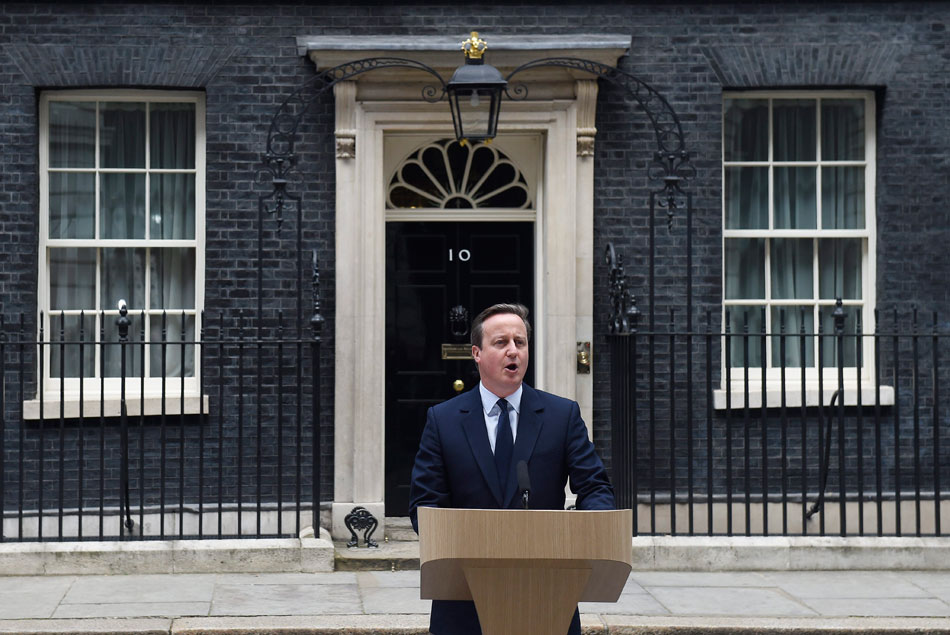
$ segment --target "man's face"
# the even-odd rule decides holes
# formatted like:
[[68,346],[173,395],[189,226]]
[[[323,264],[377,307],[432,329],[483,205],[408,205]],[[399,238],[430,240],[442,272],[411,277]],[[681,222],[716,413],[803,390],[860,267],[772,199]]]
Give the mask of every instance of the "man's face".
[[488,390],[502,398],[506,397],[515,392],[522,382],[528,365],[528,340],[525,325],[521,318],[514,314],[497,314],[490,317],[483,322],[482,346],[473,346],[472,351],[482,382]]

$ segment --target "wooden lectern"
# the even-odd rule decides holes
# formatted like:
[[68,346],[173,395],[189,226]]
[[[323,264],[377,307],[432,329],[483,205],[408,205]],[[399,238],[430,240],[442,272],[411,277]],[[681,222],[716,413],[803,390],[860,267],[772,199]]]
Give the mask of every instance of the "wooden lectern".
[[616,602],[632,568],[632,518],[630,510],[607,511],[480,510],[467,509],[418,508],[421,574],[421,598],[438,600],[474,600],[483,635],[519,634],[558,635],[567,633],[578,601]]

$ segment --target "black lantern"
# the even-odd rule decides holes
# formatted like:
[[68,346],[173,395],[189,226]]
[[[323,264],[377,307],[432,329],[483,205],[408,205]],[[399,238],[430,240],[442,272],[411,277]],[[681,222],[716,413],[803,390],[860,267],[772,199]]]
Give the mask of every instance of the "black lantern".
[[462,43],[462,49],[465,53],[465,63],[456,70],[446,88],[449,98],[456,138],[460,141],[479,141],[491,139],[496,136],[501,99],[501,94],[508,83],[498,70],[485,62],[483,56],[487,46],[485,42],[479,38],[477,32],[472,32],[470,39]]

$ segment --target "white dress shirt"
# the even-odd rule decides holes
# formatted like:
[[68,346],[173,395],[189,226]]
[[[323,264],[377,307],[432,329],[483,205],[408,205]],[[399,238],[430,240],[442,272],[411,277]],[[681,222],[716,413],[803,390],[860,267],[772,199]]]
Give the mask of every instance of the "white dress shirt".
[[[494,453],[497,434],[498,419],[501,413],[497,403],[501,398],[488,390],[483,383],[479,382],[479,390],[481,398],[488,436],[492,452]],[[521,400],[523,388],[520,384],[518,388],[514,393],[505,398],[509,405],[509,418],[512,434],[512,442],[516,441]]]

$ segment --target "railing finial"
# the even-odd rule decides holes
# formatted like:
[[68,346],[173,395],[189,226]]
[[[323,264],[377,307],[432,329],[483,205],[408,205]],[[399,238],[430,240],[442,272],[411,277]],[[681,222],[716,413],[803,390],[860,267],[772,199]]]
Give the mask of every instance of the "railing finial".
[[623,258],[622,254],[617,254],[612,242],[608,243],[605,254],[605,259],[609,269],[609,279],[608,283],[611,305],[611,313],[608,319],[609,333],[614,334],[629,334],[637,331],[637,325],[641,313],[637,305],[636,298],[626,287],[626,277],[624,271]]

